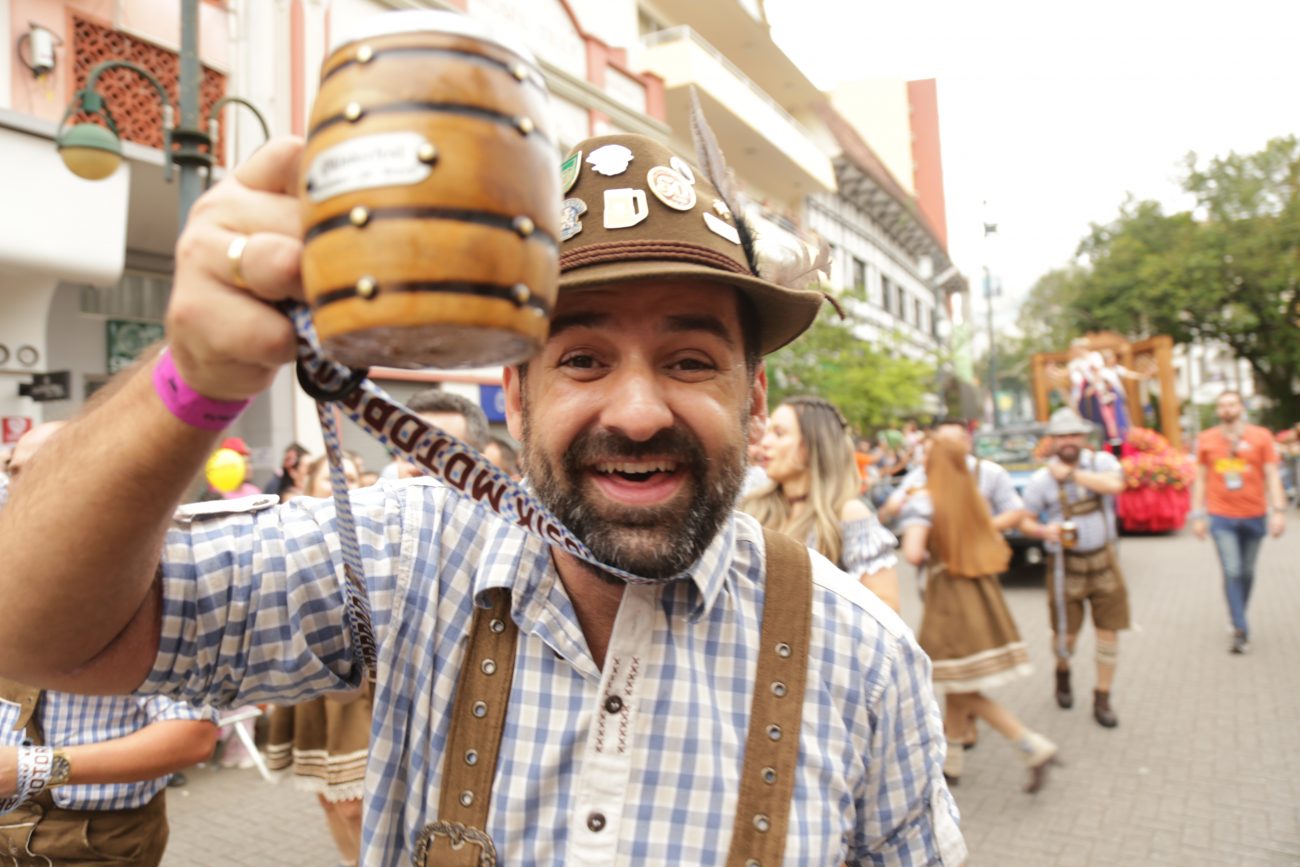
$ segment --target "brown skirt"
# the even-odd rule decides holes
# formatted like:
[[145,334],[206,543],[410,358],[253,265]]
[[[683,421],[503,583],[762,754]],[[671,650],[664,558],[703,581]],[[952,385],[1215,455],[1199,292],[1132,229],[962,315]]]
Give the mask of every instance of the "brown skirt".
[[962,693],[986,690],[1032,672],[1027,649],[1006,606],[997,577],[953,578],[943,568],[932,566],[925,591],[924,610],[918,641],[932,660],[935,687],[945,692]]
[[364,781],[367,762],[372,709],[371,695],[367,689],[357,695],[340,698],[320,697],[295,706],[275,709],[271,713],[266,754],[268,769],[281,774],[291,773],[297,789],[319,793],[330,802],[362,799],[364,792]]

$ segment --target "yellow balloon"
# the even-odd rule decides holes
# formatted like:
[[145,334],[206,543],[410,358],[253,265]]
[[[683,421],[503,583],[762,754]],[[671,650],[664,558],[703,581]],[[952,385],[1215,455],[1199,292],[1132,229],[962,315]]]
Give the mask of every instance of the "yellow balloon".
[[205,477],[211,487],[223,493],[228,493],[237,489],[244,482],[246,469],[243,457],[237,452],[232,449],[219,449],[211,455],[206,464]]

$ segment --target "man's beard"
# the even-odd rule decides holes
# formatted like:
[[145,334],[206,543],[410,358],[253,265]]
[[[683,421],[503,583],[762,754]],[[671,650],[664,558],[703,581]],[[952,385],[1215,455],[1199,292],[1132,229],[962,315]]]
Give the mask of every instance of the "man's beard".
[[1226,425],[1234,425],[1240,418],[1242,414],[1238,411],[1229,411],[1227,412],[1220,412],[1218,416],[1221,422]]
[[[711,461],[697,438],[680,425],[661,431],[642,443],[607,430],[585,430],[567,447],[559,468],[536,445],[530,433],[529,417],[525,410],[523,437],[529,480],[541,502],[586,545],[600,562],[657,582],[667,582],[695,563],[713,540],[733,508],[743,481],[745,466],[745,436],[740,437]],[[632,461],[651,456],[672,458],[687,477],[689,500],[684,506],[678,498],[657,506],[622,506],[610,503],[598,504],[584,488],[589,486],[588,471],[596,461]],[[614,584],[622,581],[598,568],[596,575]]]
[[1058,448],[1057,455],[1062,461],[1068,464],[1073,464],[1078,461],[1082,450],[1080,446],[1070,445],[1063,445]]

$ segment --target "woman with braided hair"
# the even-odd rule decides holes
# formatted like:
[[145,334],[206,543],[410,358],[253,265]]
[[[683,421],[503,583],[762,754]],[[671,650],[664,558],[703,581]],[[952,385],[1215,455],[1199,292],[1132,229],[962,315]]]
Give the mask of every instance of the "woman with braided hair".
[[896,611],[900,605],[896,571],[895,538],[880,523],[870,508],[859,497],[859,479],[847,420],[831,402],[816,396],[788,397],[772,414],[761,442],[769,481],[742,500],[741,507],[769,529],[777,530],[802,541],[854,576]]
[[994,524],[989,509],[966,462],[966,450],[948,437],[933,438],[926,463],[926,484],[908,495],[899,519],[903,556],[913,565],[930,567],[924,594],[925,609],[917,640],[932,660],[936,690],[946,693],[945,725],[949,745],[943,773],[955,785],[962,769],[963,741],[974,716],[983,720],[1015,744],[1031,774],[1024,790],[1033,793],[1041,788],[1058,749],[1050,740],[1024,726],[1012,712],[982,692],[1031,672],[1027,650],[1002,596],[998,575],[1007,568],[1012,551]]

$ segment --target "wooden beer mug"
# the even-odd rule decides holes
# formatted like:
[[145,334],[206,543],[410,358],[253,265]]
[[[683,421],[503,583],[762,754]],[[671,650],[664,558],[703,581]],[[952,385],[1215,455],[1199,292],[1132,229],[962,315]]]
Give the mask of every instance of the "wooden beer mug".
[[544,343],[557,290],[560,207],[558,155],[551,127],[544,80],[529,51],[495,35],[480,22],[455,13],[418,10],[386,13],[365,22],[333,49],[323,66],[303,159],[300,187],[304,224],[303,285],[325,353],[348,366],[460,367],[507,364],[530,358]]

